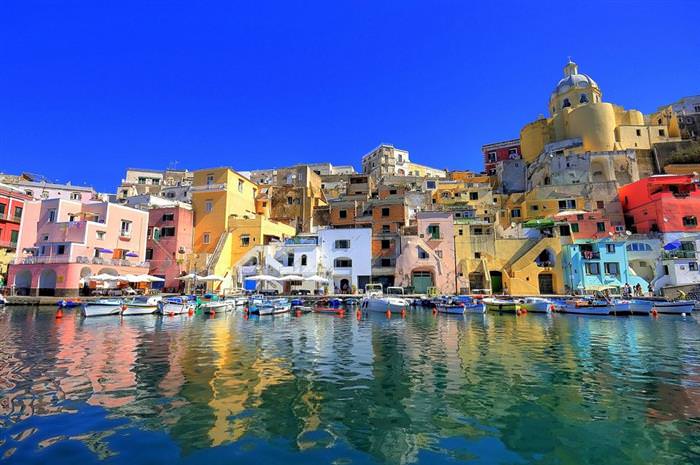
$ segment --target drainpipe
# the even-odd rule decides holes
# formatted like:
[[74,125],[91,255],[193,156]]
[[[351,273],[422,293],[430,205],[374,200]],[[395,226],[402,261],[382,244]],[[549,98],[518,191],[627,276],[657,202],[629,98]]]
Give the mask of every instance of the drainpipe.
[[456,239],[457,235],[453,233],[453,249],[454,265],[454,269],[455,279],[454,277],[455,285],[455,295],[459,294],[458,279],[457,264],[456,243]]

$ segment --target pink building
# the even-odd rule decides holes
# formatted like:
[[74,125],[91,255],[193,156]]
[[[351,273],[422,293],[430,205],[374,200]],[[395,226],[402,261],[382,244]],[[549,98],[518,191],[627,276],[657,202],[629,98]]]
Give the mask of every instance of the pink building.
[[21,223],[15,262],[9,268],[8,285],[13,286],[18,294],[70,296],[78,295],[84,278],[103,273],[116,275],[149,273],[149,265],[145,262],[148,213],[121,205],[104,202],[84,203],[76,200],[50,199],[50,200],[26,202]]
[[182,283],[178,278],[186,269],[186,259],[192,252],[193,228],[193,213],[190,205],[186,204],[175,206],[156,208],[149,210],[148,237],[145,257],[150,262],[150,270],[149,274],[166,279],[164,283],[160,283],[166,290],[177,291]]
[[404,228],[404,234],[401,239],[401,252],[397,259],[395,281],[397,286],[412,287],[415,293],[425,293],[429,287],[436,287],[440,293],[456,293],[455,256],[453,216],[448,212],[417,212],[416,217],[416,227]]

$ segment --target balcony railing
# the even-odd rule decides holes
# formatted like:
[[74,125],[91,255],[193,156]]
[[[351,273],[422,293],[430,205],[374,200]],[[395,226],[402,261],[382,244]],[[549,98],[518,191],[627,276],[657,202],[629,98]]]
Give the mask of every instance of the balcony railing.
[[695,259],[697,256],[697,251],[693,250],[675,250],[673,251],[663,252],[662,258],[665,260],[690,259]]
[[16,264],[67,264],[74,263],[90,265],[120,266],[133,267],[142,267],[147,268],[150,266],[149,262],[132,262],[128,260],[120,259],[109,259],[97,257],[92,257],[80,256],[71,258],[68,255],[64,256],[38,256],[18,258],[13,262]]
[[599,260],[600,258],[600,253],[591,251],[583,250],[585,251],[581,251],[581,255],[583,256],[584,260]]
[[215,183],[217,184],[211,183],[213,184],[197,185],[192,185],[190,188],[191,192],[200,192],[211,191],[226,190],[226,183]]

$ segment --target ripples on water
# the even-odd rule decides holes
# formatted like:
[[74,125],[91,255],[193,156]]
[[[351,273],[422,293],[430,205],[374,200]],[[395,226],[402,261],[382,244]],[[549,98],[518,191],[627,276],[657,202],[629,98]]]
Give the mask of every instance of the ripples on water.
[[428,311],[414,311],[404,319],[374,314],[362,320],[324,315],[287,316],[245,320],[240,314],[166,318],[147,316],[82,319],[71,313],[56,321],[52,308],[18,308],[0,310],[0,464],[170,463],[329,463],[340,464],[393,463],[681,464],[700,463],[700,328],[695,317],[628,318],[525,315],[434,316]]

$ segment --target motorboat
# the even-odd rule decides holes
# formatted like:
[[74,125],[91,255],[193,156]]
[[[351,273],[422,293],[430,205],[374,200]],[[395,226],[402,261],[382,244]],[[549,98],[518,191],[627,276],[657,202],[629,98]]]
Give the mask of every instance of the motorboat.
[[57,306],[60,308],[73,308],[78,307],[82,305],[81,301],[77,299],[64,299],[57,302]]
[[613,299],[612,302],[613,308],[612,312],[616,315],[629,315],[633,313],[632,308],[632,301],[629,299]]
[[651,313],[654,306],[654,300],[638,299],[633,298],[629,300],[629,313],[637,315],[648,315]]
[[122,312],[123,316],[153,314],[159,311],[159,305],[162,301],[162,296],[137,296],[125,301],[125,306]]
[[208,314],[224,313],[232,310],[229,303],[224,300],[208,300],[210,301],[201,302],[199,306],[203,313]]
[[346,310],[342,307],[331,307],[320,305],[322,306],[318,306],[312,307],[311,311],[314,313],[327,314],[344,315]]
[[266,315],[271,315],[287,313],[291,310],[291,302],[285,298],[273,298],[269,299],[266,299],[252,308],[250,308],[250,312],[261,316]]
[[180,314],[192,314],[196,309],[196,300],[191,299],[187,296],[180,296],[178,297],[173,297],[169,298],[164,301],[160,311],[162,314],[170,316]]
[[122,310],[124,304],[121,299],[100,299],[92,302],[84,303],[81,308],[81,314],[85,317],[103,316],[112,315],[118,315]]
[[482,299],[484,303],[488,311],[495,311],[503,313],[518,313],[521,309],[521,304],[514,300],[499,299],[497,298],[490,297]]
[[611,303],[605,300],[589,298],[584,298],[579,298],[567,299],[558,309],[558,310],[563,313],[599,315],[609,315],[614,309],[614,305]]
[[480,313],[482,314],[486,312],[486,307],[481,298],[475,298],[471,296],[465,295],[456,296],[456,299],[461,302],[465,304],[465,313]]
[[381,284],[366,284],[365,294],[361,303],[361,307],[364,311],[379,312],[399,312],[407,310],[410,304],[408,300],[403,297],[403,288],[399,287],[388,287],[386,296],[383,292],[383,288]]
[[356,298],[346,298],[344,301],[345,306],[348,307],[357,306],[360,304],[360,300]]
[[673,301],[653,301],[653,310],[661,314],[688,314],[692,312],[695,306],[695,302],[691,300],[677,300]]
[[554,303],[550,300],[545,298],[537,297],[526,297],[517,300],[520,307],[528,312],[537,313],[549,313],[554,310]]

